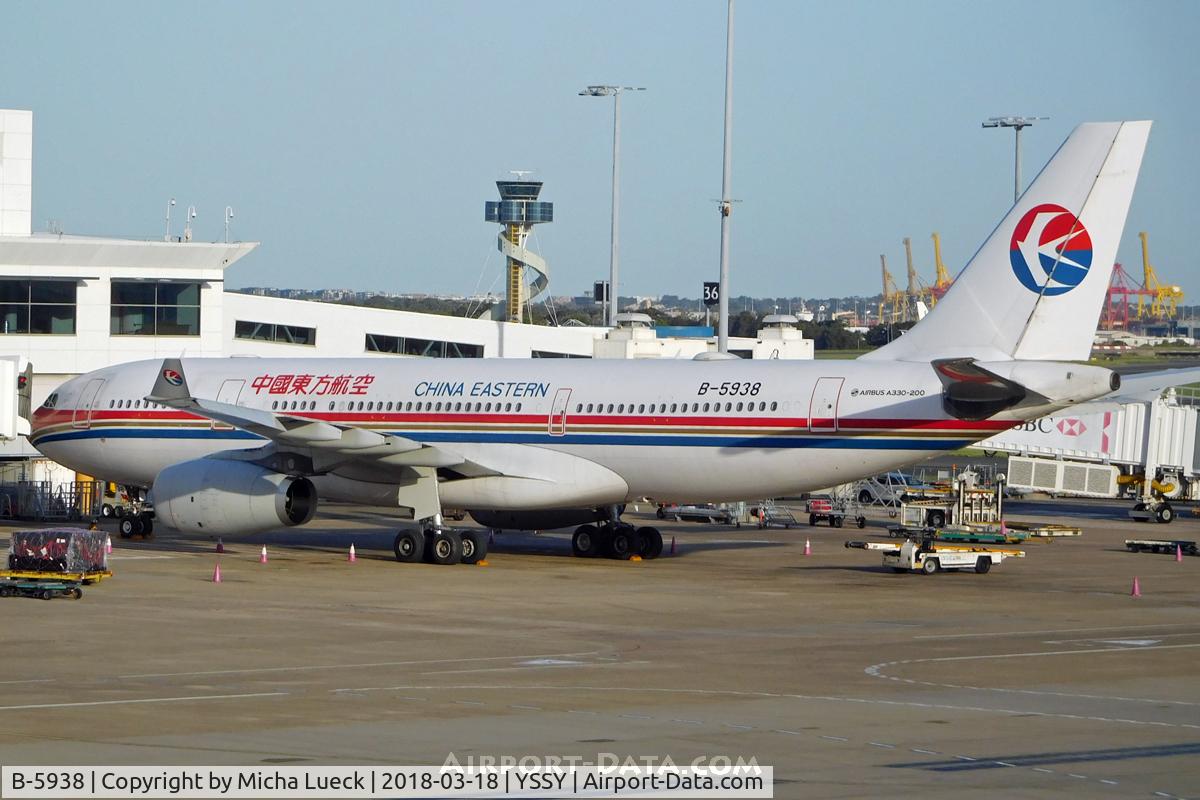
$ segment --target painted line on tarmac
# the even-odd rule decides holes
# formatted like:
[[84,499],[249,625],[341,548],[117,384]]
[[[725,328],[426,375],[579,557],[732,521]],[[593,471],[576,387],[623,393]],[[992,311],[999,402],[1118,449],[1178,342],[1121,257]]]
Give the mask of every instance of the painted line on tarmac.
[[398,666],[411,666],[427,664],[480,662],[501,660],[590,656],[601,654],[600,649],[577,653],[566,653],[477,657],[401,661],[374,662],[347,664],[292,666],[199,671],[187,672],[129,674],[116,676],[121,679],[174,677],[192,677],[214,675],[256,674],[278,672],[353,669]]
[[177,556],[169,555],[120,555],[114,554],[108,556],[108,560],[112,561],[116,560],[125,561],[148,560],[162,560],[173,559]]
[[[987,691],[1001,693],[1138,703],[1192,707],[1198,707],[1200,703],[1187,701],[1088,694],[1014,688],[965,685],[927,681],[888,675],[883,671],[888,667],[952,661],[999,659],[1003,658],[1123,652],[1139,652],[1151,650],[1194,648],[1200,644],[1183,644],[1181,645],[1135,646],[1108,648],[1094,648],[1074,650],[964,656],[900,660],[878,663],[864,669],[865,674],[878,678],[916,685],[977,691]],[[1182,727],[1200,727],[1186,724]]]
[[133,704],[143,704],[238,699],[285,696],[291,694],[287,692],[266,692],[262,693],[232,694],[155,698],[145,698],[118,700],[54,703],[0,706],[0,711],[37,710]]
[[1026,635],[1038,635],[1095,631],[1130,630],[1151,630],[1161,628],[1196,627],[1196,623],[1165,623],[1165,624],[1109,626],[1019,631],[970,633],[962,634],[920,635],[912,637],[913,639],[930,640],[972,638],[1015,636]]
[[45,683],[56,682],[57,679],[43,678],[41,679],[24,679],[0,681],[0,685],[28,684],[33,683]]

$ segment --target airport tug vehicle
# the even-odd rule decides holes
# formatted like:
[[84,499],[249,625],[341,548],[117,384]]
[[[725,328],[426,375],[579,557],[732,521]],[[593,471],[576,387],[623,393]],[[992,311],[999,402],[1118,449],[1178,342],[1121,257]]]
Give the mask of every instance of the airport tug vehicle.
[[1023,558],[1025,554],[1023,550],[950,545],[940,543],[932,537],[924,537],[918,540],[908,539],[900,544],[885,542],[847,541],[844,546],[848,548],[882,551],[882,565],[900,573],[918,571],[928,575],[950,569],[972,569],[979,574],[985,574],[995,565],[1007,558]]

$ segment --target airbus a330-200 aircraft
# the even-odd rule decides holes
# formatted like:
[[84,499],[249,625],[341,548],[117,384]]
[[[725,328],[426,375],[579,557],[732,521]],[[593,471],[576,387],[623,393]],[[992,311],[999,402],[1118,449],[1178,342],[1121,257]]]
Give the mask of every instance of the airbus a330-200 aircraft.
[[1076,129],[985,242],[934,310],[902,338],[854,361],[655,360],[651,361],[199,358],[143,361],[101,369],[65,382],[33,413],[31,441],[42,453],[68,467],[126,485],[148,487],[154,517],[178,530],[228,536],[302,524],[313,518],[318,497],[394,508],[415,523],[397,533],[394,550],[400,561],[473,562],[485,555],[486,537],[442,525],[441,507],[465,508],[483,525],[501,528],[549,529],[579,525],[572,542],[576,555],[656,556],[663,547],[658,530],[632,527],[619,519],[624,503],[641,498],[700,501],[753,499],[820,489],[954,450],[1022,422],[1114,392],[1121,379],[1108,369],[1071,362],[1087,359],[1150,129],[1150,122],[1086,123]]

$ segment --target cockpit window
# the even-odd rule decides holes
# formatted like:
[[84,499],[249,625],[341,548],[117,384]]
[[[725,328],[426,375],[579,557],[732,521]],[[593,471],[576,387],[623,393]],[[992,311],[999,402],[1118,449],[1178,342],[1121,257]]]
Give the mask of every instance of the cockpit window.
[[57,391],[49,395],[45,400],[42,405],[42,407],[48,409],[54,409],[57,402],[58,396]]

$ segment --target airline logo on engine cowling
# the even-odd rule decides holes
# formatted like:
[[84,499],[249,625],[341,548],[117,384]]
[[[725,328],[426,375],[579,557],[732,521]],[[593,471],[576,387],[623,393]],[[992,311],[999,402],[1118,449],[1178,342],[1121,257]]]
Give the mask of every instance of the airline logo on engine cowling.
[[182,386],[183,382],[183,377],[179,372],[172,369],[164,369],[162,375],[165,381],[172,386]]
[[1048,296],[1062,295],[1079,285],[1086,277],[1091,266],[1093,253],[1090,235],[1077,216],[1065,208],[1055,204],[1040,204],[1026,212],[1015,228],[1010,243],[1010,260],[1013,271],[1020,283],[1032,292]]

